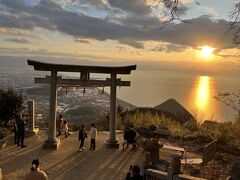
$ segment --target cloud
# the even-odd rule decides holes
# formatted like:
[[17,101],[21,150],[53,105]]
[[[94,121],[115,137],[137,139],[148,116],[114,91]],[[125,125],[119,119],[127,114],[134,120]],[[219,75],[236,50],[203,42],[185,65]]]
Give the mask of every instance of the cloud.
[[75,39],[75,42],[80,43],[90,43],[90,41],[82,39]]
[[145,0],[129,0],[131,1],[123,0],[109,0],[108,2],[112,7],[117,8],[128,13],[131,13],[143,16],[151,13],[151,10],[149,6],[148,7]]
[[74,1],[74,5],[76,4],[80,6],[81,7],[92,9],[93,8],[101,10],[108,10],[109,8],[109,7],[108,3],[104,0],[79,0],[77,1],[78,0]]
[[163,29],[160,34],[162,40],[170,43],[196,48],[200,46],[206,45],[211,46],[217,49],[227,49],[234,48],[235,46],[232,41],[232,37],[233,35],[231,31],[227,31],[226,27],[227,27],[228,22],[224,20],[214,20],[210,18],[212,17],[206,16],[202,16],[197,18],[191,19],[188,21],[191,23],[182,23],[173,25],[169,27]]
[[7,41],[21,44],[28,44],[32,42],[28,40],[23,38],[9,38],[4,40]]
[[131,46],[135,48],[140,49],[144,48],[144,47],[143,43],[138,42],[134,41],[123,40],[119,41],[121,44],[125,44]]
[[49,43],[49,40],[44,36],[40,34],[38,35],[33,34],[30,32],[25,30],[10,28],[0,28],[0,35],[6,36],[4,35],[16,36],[22,38],[31,38],[31,39],[44,41],[48,43]]
[[155,47],[149,50],[156,52],[164,52],[168,53],[175,52],[181,52],[185,50],[187,48],[184,46],[177,45],[171,44],[167,44],[169,45],[160,45]]
[[[109,4],[112,8],[116,8],[126,13],[125,16],[120,16],[113,21],[109,20],[109,18],[102,18],[92,17],[86,14],[75,13],[65,9],[60,5],[50,0],[42,0],[39,4],[32,6],[27,6],[23,0],[0,0],[1,4],[6,7],[7,11],[0,11],[0,28],[10,28],[26,30],[32,30],[39,27],[54,31],[59,31],[68,35],[72,36],[77,39],[86,39],[90,38],[102,41],[107,40],[115,40],[123,44],[127,44],[136,48],[144,48],[145,41],[165,42],[172,45],[172,47],[166,47],[168,52],[179,51],[179,46],[195,48],[199,46],[206,45],[211,46],[219,50],[234,48],[235,46],[232,42],[232,32],[226,30],[227,21],[223,20],[215,20],[208,16],[202,16],[197,18],[189,19],[189,23],[173,23],[163,28],[161,22],[151,13],[151,9],[146,6],[145,0],[136,0],[126,1],[108,0]],[[93,3],[97,1],[90,1]]]

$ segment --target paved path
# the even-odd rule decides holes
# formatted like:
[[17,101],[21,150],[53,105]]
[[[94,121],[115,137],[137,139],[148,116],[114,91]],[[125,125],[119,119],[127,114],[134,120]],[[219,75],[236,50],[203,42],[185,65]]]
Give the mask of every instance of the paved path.
[[[95,151],[88,151],[78,152],[79,142],[76,134],[71,134],[68,138],[60,137],[61,141],[60,148],[57,150],[43,150],[42,147],[43,142],[46,138],[46,134],[42,132],[40,134],[26,139],[27,148],[17,148],[16,145],[11,144],[5,149],[0,152],[1,155],[0,160],[0,168],[2,168],[3,174],[3,179],[23,179],[24,175],[30,170],[32,158],[33,159],[39,158],[42,165],[42,169],[46,172],[50,179],[85,180],[108,179],[106,180],[115,179],[113,180],[124,179],[130,165],[135,164],[141,165],[143,156],[143,151],[140,149],[134,150],[130,148],[129,150],[122,151],[122,148],[118,149],[107,149],[104,145],[104,143],[108,137],[108,132],[98,132],[97,147]],[[90,143],[88,138],[85,145],[88,149]],[[120,141],[122,141],[122,134],[117,134]]]

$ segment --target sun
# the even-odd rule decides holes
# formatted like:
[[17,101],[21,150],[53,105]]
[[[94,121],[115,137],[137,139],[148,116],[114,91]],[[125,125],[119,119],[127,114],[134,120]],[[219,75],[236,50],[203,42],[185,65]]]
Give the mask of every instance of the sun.
[[201,57],[205,59],[209,58],[213,53],[214,49],[214,48],[208,46],[204,46],[202,47],[201,48]]

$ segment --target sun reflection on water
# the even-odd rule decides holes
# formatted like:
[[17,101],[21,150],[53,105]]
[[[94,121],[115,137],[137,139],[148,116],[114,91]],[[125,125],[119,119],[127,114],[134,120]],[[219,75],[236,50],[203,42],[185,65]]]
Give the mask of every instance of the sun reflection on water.
[[202,111],[206,111],[209,103],[210,89],[210,80],[209,76],[200,76],[198,81],[198,85],[197,90],[195,103],[198,110]]

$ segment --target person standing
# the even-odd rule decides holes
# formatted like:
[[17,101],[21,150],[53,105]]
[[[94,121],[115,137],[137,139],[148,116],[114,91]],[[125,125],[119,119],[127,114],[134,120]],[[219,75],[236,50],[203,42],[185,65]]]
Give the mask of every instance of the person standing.
[[135,146],[136,148],[136,138],[137,134],[135,130],[134,131],[134,127],[132,124],[131,127],[128,133],[128,137],[127,140],[128,144],[132,144],[134,148]]
[[91,145],[89,150],[95,150],[96,144],[97,131],[96,127],[94,123],[92,123],[92,126],[90,132],[91,141]]
[[42,171],[40,167],[40,163],[38,159],[34,159],[32,162],[32,164],[31,171],[28,173],[26,175],[24,179],[25,180],[48,180],[48,176],[46,175],[44,171]]
[[18,137],[17,146],[19,147],[21,143],[21,148],[27,147],[26,146],[25,144],[24,146],[25,131],[25,126],[28,120],[28,119],[25,120],[20,114],[17,119],[17,123],[16,121],[17,125],[18,133]]
[[83,151],[85,149],[84,145],[84,141],[87,136],[87,133],[86,133],[84,125],[81,125],[81,129],[79,131],[79,138],[80,144],[79,151]]
[[64,120],[63,127],[64,132],[65,136],[65,138],[67,138],[69,134],[68,129],[68,124],[66,120]]
[[58,136],[62,135],[61,134],[61,130],[63,126],[63,119],[62,115],[58,115],[60,116],[57,118],[56,126],[58,131]]

